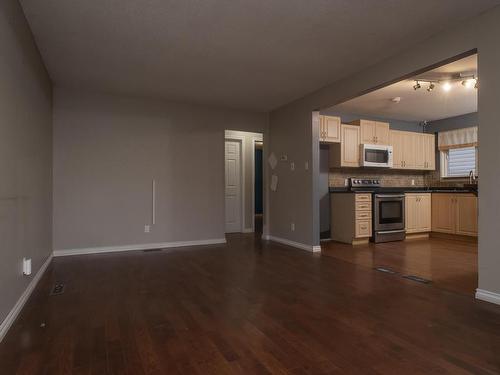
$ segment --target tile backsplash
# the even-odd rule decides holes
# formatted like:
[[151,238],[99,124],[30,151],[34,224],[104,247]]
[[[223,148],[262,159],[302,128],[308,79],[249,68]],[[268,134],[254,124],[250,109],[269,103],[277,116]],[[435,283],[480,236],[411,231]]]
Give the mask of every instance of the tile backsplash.
[[[330,187],[344,187],[346,179],[350,177],[367,178],[379,178],[383,187],[408,187],[413,186],[420,187],[462,187],[464,183],[468,182],[468,178],[452,179],[441,179],[439,170],[433,171],[411,171],[383,169],[378,170],[363,168],[330,168],[328,178]],[[412,179],[415,184],[412,185]]]
[[345,179],[350,177],[369,178],[379,178],[383,187],[407,187],[412,186],[412,179],[414,182],[414,186],[419,187],[428,186],[428,176],[431,172],[421,171],[408,171],[384,169],[377,170],[360,168],[331,168],[329,171],[329,187],[341,187],[345,186]]

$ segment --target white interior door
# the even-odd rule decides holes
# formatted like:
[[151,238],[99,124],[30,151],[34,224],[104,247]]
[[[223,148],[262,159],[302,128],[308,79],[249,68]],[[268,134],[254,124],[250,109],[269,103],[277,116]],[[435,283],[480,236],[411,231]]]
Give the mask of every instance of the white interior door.
[[241,145],[239,141],[235,141],[225,140],[225,209],[226,233],[241,232],[242,230],[242,216],[241,171]]

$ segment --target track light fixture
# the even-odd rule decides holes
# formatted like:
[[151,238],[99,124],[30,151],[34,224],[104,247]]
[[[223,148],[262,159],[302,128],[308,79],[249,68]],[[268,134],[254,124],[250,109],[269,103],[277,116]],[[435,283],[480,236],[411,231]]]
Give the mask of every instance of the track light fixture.
[[475,88],[473,89],[478,89],[478,77],[474,74],[464,73],[460,73],[441,79],[428,79],[424,78],[413,81],[416,83],[412,86],[415,91],[422,87],[422,83],[428,85],[425,91],[432,92],[436,87],[437,84],[443,91],[448,92],[453,88],[456,83],[461,82],[462,86],[468,89]]

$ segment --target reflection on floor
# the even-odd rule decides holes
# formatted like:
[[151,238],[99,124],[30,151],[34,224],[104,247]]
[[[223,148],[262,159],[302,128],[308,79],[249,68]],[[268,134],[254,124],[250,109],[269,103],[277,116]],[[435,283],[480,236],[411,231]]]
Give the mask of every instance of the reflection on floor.
[[379,267],[388,268],[400,274],[415,275],[432,281],[432,285],[443,289],[473,295],[477,286],[477,243],[437,238],[425,239],[373,244],[354,246],[333,242],[322,242],[322,254],[340,259],[356,264],[372,268]]
[[254,232],[257,234],[262,234],[263,230],[263,215],[261,214],[256,214],[255,217],[255,228]]

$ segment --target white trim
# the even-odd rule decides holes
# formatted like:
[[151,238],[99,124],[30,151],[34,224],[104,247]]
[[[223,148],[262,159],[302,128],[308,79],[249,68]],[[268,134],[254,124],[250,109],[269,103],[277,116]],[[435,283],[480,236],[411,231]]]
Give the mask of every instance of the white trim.
[[319,245],[315,246],[312,247],[312,252],[321,252],[321,246]]
[[50,255],[41,266],[24,291],[14,306],[8,314],[0,325],[0,342],[1,342],[13,324],[41,278],[50,263],[52,259],[52,255]]
[[481,289],[477,288],[479,289],[476,289],[476,293],[475,298],[484,301],[499,305],[500,305],[500,294]]
[[282,238],[273,236],[271,235],[262,235],[263,239],[272,241],[287,245],[293,247],[310,252],[317,252],[321,251],[321,247],[319,246],[313,246],[297,242]]
[[226,238],[219,238],[217,239],[211,239],[187,241],[182,241],[158,243],[141,244],[117,246],[112,246],[88,248],[66,249],[54,250],[53,255],[56,257],[62,256],[83,255],[87,254],[108,253],[113,252],[134,251],[141,250],[160,249],[176,247],[196,246],[205,245],[221,244],[226,243]]
[[245,233],[252,233],[254,232],[254,228],[244,228],[242,232]]

